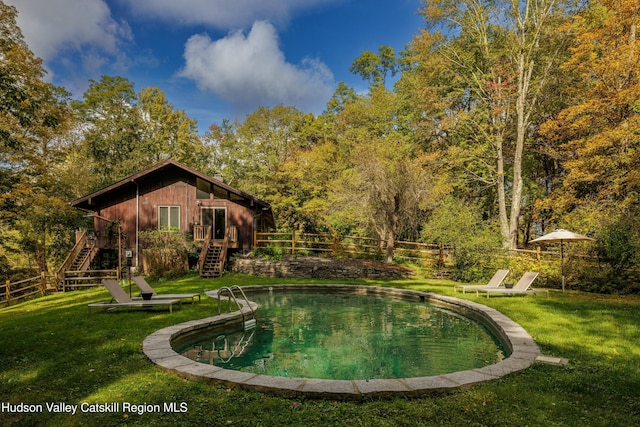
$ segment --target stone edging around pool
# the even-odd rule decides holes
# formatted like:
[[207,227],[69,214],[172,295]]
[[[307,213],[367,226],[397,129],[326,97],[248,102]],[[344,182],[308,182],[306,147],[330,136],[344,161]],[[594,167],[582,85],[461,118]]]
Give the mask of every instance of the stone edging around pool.
[[[382,295],[437,304],[456,309],[481,319],[497,334],[511,353],[509,357],[497,363],[480,368],[434,376],[396,379],[350,380],[332,380],[276,377],[230,370],[197,362],[176,353],[171,346],[172,341],[181,335],[214,326],[235,325],[242,322],[242,314],[250,313],[250,308],[245,306],[239,311],[187,322],[161,329],[146,337],[143,343],[143,352],[151,361],[169,371],[187,379],[201,381],[211,384],[217,383],[244,389],[277,394],[292,397],[302,395],[314,398],[345,399],[360,399],[399,396],[419,396],[449,390],[499,378],[506,375],[526,369],[542,355],[534,340],[520,325],[496,310],[475,302],[423,292],[379,287],[340,285],[273,285],[245,287],[246,293],[268,289],[307,290],[337,292],[366,295]],[[217,291],[207,291],[207,297],[218,298]],[[249,302],[254,309],[257,304]]]

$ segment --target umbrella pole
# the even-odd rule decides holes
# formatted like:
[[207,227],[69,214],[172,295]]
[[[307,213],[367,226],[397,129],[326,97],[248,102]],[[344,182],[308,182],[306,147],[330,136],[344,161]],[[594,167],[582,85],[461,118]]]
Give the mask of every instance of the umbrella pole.
[[564,265],[564,256],[563,245],[563,241],[561,241],[561,264],[562,284],[562,291],[564,294],[565,290],[565,284]]

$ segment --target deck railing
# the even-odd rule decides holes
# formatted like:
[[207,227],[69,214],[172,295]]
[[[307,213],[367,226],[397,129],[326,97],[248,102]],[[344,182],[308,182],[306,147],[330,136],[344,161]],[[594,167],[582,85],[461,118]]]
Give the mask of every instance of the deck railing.
[[[208,225],[194,225],[194,229],[193,234],[194,241],[205,241],[208,239],[212,239],[212,227]],[[227,227],[226,232],[229,236],[225,236],[230,244],[237,243],[238,241],[238,227],[233,225]]]
[[56,287],[61,290],[63,286],[64,273],[73,263],[78,256],[82,249],[87,245],[88,241],[88,237],[85,231],[76,232],[76,242],[74,246],[69,253],[62,264],[56,272]]
[[209,238],[210,234],[205,234],[205,235],[201,251],[200,252],[198,263],[198,270],[202,276],[202,273],[207,253],[209,249],[209,245],[211,244],[211,239]]
[[194,228],[193,235],[194,241],[206,241],[211,235],[211,226],[195,225]]
[[236,226],[229,226],[226,231],[226,234],[225,239],[227,239],[227,243],[231,244],[238,243],[238,227]]

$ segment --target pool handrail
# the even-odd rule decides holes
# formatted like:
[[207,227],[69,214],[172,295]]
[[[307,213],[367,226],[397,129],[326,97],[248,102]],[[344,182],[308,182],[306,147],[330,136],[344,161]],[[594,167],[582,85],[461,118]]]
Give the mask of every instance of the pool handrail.
[[[226,291],[229,295],[229,299],[232,299],[240,310],[242,316],[243,322],[243,326],[246,328],[255,326],[255,312],[251,305],[251,304],[243,290],[237,285],[233,285],[230,287],[221,287],[217,293],[218,299],[218,314],[221,314],[221,305],[220,303],[222,294]],[[235,289],[239,290],[244,300],[252,315],[252,319],[246,320],[244,312],[242,310],[243,306],[239,303],[233,291]],[[228,311],[231,312],[231,307],[229,303]]]

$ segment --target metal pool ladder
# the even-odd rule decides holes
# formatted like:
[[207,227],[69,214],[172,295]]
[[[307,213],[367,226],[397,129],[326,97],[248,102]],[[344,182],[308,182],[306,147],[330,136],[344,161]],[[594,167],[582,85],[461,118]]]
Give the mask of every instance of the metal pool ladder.
[[[255,312],[251,306],[250,302],[247,298],[243,290],[237,285],[234,285],[230,287],[223,287],[217,292],[218,300],[218,310],[221,315],[221,305],[220,303],[222,294],[227,293],[229,294],[229,301],[233,300],[240,309],[243,321],[243,327],[245,330],[253,328],[256,326]],[[234,295],[234,290],[239,291],[247,306],[251,312],[252,317],[250,319],[246,319],[241,305],[239,304],[235,294]],[[229,304],[229,313],[231,310],[231,304]]]
[[[218,356],[223,363],[227,363],[234,357],[238,357],[243,354],[247,347],[251,342],[255,333],[255,330],[253,330],[248,338],[245,337],[245,335],[248,331],[245,329],[238,343],[234,346],[230,356],[226,359],[222,357],[220,353],[220,349],[217,348]],[[217,342],[220,337],[216,339]]]

